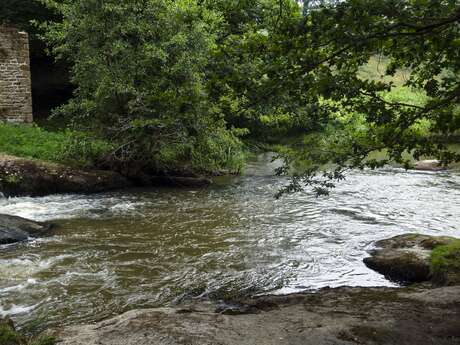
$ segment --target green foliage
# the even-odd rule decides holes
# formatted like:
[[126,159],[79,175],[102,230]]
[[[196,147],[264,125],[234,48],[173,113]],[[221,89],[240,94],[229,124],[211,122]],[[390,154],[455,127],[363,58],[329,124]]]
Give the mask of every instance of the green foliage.
[[[72,80],[77,87],[74,99],[59,109],[58,113],[70,117],[76,125],[95,132],[116,146],[112,159],[124,162],[134,161],[141,162],[157,170],[167,170],[175,165],[188,164],[202,168],[226,168],[229,161],[227,155],[219,146],[229,144],[236,152],[242,149],[234,131],[227,129],[227,124],[218,106],[212,102],[208,94],[205,75],[209,58],[216,46],[216,38],[221,19],[218,13],[203,7],[193,0],[133,0],[121,1],[78,0],[80,1],[46,2],[59,10],[64,18],[63,22],[46,25],[47,32],[46,37],[54,46],[55,53],[70,60],[73,65]],[[200,167],[205,162],[209,162],[207,167]]]
[[31,23],[31,21],[38,20],[43,20],[52,18],[52,15],[48,9],[37,1],[35,0],[6,0],[0,2],[0,24],[11,24],[21,29],[29,31],[34,31],[34,27]]
[[[460,88],[459,29],[460,11],[458,1],[427,1],[358,0],[354,1],[323,1],[306,11],[303,20],[298,22],[298,31],[290,31],[290,36],[272,38],[270,50],[274,57],[284,56],[283,69],[284,78],[280,78],[280,84],[286,87],[302,87],[311,109],[321,109],[318,113],[310,112],[307,116],[317,124],[315,132],[316,139],[312,151],[302,146],[285,154],[286,165],[279,173],[295,175],[292,183],[285,191],[301,190],[305,185],[314,186],[319,193],[327,193],[328,189],[334,186],[333,182],[343,179],[346,171],[353,168],[378,167],[392,160],[407,167],[411,164],[407,157],[408,152],[416,159],[423,157],[436,157],[444,164],[460,160],[460,155],[449,150],[442,139],[455,134],[460,127],[460,119],[458,109],[460,102]],[[388,159],[383,162],[367,158],[370,153],[386,149]],[[376,64],[380,73],[378,77],[370,73]],[[303,165],[303,170],[294,169]],[[330,165],[320,164],[327,161]]]
[[210,58],[209,66],[207,70],[208,88],[210,96],[220,108],[227,122],[239,128],[247,128],[250,138],[268,142],[287,135],[291,136],[311,129],[311,122],[308,113],[308,105],[300,87],[282,87],[280,83],[283,56],[270,54],[271,40],[282,35],[289,35],[289,30],[294,30],[302,18],[299,6],[294,0],[267,0],[221,1],[204,1],[206,5],[222,14],[223,20],[217,41],[218,45]]
[[54,132],[47,131],[35,126],[0,123],[0,152],[22,157],[33,158],[55,162],[69,163],[81,166],[89,166],[94,165],[97,161],[111,150],[111,146],[105,142],[100,140],[95,140],[87,135],[81,133],[68,131]]
[[17,332],[9,321],[0,319],[0,345],[54,345],[58,342],[55,337],[48,335],[42,335],[35,337],[29,339]]
[[234,173],[240,173],[244,165],[246,158],[246,153],[242,150],[240,142],[234,138],[236,137],[234,133],[222,130],[219,132],[213,133],[203,138],[193,147],[192,154],[192,167],[201,171],[216,171],[220,170],[224,167]]
[[9,325],[7,323],[0,320],[0,344],[3,345],[23,345],[23,338]]
[[444,273],[453,272],[460,272],[460,240],[454,240],[448,244],[439,246],[438,246],[432,251],[431,256],[431,268],[432,274],[437,275]]
[[[56,112],[66,116],[82,129],[95,133],[114,146],[112,159],[127,164],[134,160],[157,170],[169,170],[185,165],[201,170],[227,169],[238,170],[242,159],[240,137],[243,133],[270,142],[286,135],[307,135],[304,144],[282,151],[286,164],[278,173],[295,175],[289,190],[297,190],[311,184],[321,194],[344,177],[345,170],[356,168],[376,168],[390,161],[409,167],[408,155],[437,157],[445,164],[460,160],[460,155],[450,151],[442,139],[457,134],[460,127],[460,39],[460,8],[457,0],[396,0],[306,1],[303,9],[296,0],[179,0],[73,1],[42,0],[52,9],[57,11],[64,20],[43,25],[56,55],[66,59],[73,65],[72,78],[77,87],[74,99]],[[387,159],[378,161],[368,157],[373,151],[387,151]]]
[[86,167],[95,167],[111,153],[113,149],[112,145],[106,141],[100,140],[90,136],[86,133],[78,132],[73,132],[68,130],[64,132],[66,138],[62,143],[58,151],[56,152],[54,160],[75,165]]

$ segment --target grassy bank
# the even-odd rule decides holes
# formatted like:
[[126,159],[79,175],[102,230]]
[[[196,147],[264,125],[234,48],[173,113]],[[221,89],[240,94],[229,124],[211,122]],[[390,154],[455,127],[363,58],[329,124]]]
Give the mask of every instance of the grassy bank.
[[25,125],[0,123],[0,152],[3,153],[26,158],[32,158],[60,163],[64,163],[79,166],[93,166],[97,160],[112,148],[109,144],[100,140],[95,140],[86,134],[64,130],[54,132],[45,130],[35,125]]

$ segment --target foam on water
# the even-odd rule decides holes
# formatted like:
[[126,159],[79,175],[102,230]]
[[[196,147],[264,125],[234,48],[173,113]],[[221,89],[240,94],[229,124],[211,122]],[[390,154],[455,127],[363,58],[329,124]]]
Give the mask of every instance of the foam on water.
[[38,305],[38,304],[30,306],[26,306],[16,305],[12,304],[9,308],[5,309],[1,304],[0,307],[0,317],[5,318],[3,317],[8,317],[17,316],[22,314],[26,314],[32,312]]
[[0,199],[0,213],[15,215],[26,218],[38,221],[44,221],[60,219],[68,219],[84,217],[87,218],[95,218],[106,217],[133,211],[146,204],[132,200],[124,200],[123,196],[117,195],[113,197],[109,194],[88,196],[82,195],[69,195],[54,195],[43,197],[32,198],[28,197],[10,198],[4,198]]

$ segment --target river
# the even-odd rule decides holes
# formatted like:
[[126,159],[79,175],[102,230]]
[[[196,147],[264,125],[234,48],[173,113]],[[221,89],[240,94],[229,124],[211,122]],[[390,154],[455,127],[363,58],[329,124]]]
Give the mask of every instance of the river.
[[244,176],[218,179],[212,187],[205,189],[137,189],[92,195],[56,195],[39,198],[20,198],[0,199],[0,212],[58,224],[50,236],[17,245],[0,248],[0,316],[11,315],[20,326],[29,326],[38,320],[44,327],[99,320],[133,308],[169,305],[188,298],[223,298],[240,294],[286,293],[317,289],[327,286],[393,286],[390,282],[364,266],[362,261],[374,241],[408,232],[460,236],[460,171],[434,172],[407,171],[396,168],[353,172],[327,197],[317,198],[309,192],[298,193],[275,200],[272,195],[288,180],[273,176],[274,163],[269,163],[268,155],[262,155],[250,163]]

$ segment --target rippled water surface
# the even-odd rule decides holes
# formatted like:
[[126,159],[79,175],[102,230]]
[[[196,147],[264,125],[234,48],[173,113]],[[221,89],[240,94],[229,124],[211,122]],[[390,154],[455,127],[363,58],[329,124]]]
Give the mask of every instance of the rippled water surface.
[[318,199],[306,192],[274,200],[273,195],[286,180],[272,176],[273,165],[267,163],[267,157],[262,156],[249,166],[244,176],[216,182],[211,188],[203,190],[183,190],[161,189],[124,191],[90,196],[66,195],[37,198],[0,199],[0,213],[14,214],[37,220],[49,220],[59,225],[50,236],[27,243],[0,248],[0,315],[11,315],[23,326],[37,319],[48,325],[96,320],[134,308],[166,305],[190,296],[206,296],[218,298],[235,294],[284,293],[330,286],[389,286],[389,282],[363,265],[362,260],[373,241],[406,232],[414,232],[460,236],[460,175],[458,171],[435,173],[412,172],[396,169],[354,172],[328,197]]

